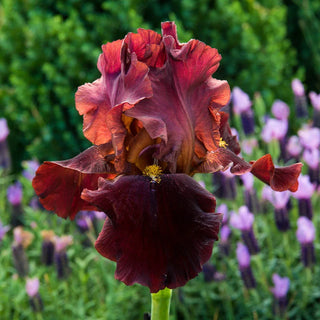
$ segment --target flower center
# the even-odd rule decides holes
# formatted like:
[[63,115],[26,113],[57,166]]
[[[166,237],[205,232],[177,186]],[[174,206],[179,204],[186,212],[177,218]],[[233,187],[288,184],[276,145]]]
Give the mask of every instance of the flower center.
[[220,136],[219,147],[226,148],[228,145]]
[[154,182],[160,183],[161,179],[160,178],[161,173],[162,175],[162,171],[161,167],[155,164],[148,166],[143,170],[143,175],[150,177]]

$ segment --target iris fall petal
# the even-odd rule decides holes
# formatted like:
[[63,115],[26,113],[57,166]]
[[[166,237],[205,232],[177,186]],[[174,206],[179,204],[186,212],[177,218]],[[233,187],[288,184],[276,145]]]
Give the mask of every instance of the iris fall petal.
[[77,156],[71,159],[63,161],[45,162],[39,167],[32,182],[33,187],[40,200],[41,204],[49,211],[53,211],[60,217],[73,219],[78,211],[83,210],[94,210],[97,208],[80,198],[83,188],[97,189],[98,185],[98,177],[110,178],[114,177],[112,165],[108,164],[105,159],[112,149],[107,145],[101,146],[94,146],[88,149]]
[[166,287],[173,288],[184,285],[187,281],[195,277],[201,270],[204,263],[210,258],[214,241],[218,239],[219,228],[222,216],[214,212],[215,208],[215,200],[213,196],[187,175],[182,174],[160,175],[161,181],[158,183],[145,176],[122,176],[114,182],[100,179],[98,191],[84,190],[81,196],[84,200],[93,204],[109,216],[96,242],[96,248],[100,254],[107,258],[117,262],[116,278],[129,285],[136,282],[149,287],[151,292],[156,292]]

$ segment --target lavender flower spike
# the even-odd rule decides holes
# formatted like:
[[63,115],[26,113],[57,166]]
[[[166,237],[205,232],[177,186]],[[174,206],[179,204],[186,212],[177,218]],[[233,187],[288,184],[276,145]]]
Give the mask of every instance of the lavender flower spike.
[[0,169],[5,169],[3,170],[9,171],[11,164],[10,154],[7,142],[7,138],[9,134],[9,130],[6,119],[4,118],[0,118]]
[[293,195],[294,198],[298,199],[299,211],[299,215],[308,217],[311,220],[313,216],[313,210],[311,200],[311,198],[316,189],[315,185],[311,183],[309,176],[305,175],[300,175],[298,179],[299,185],[298,189]]
[[245,245],[239,242],[238,242],[237,246],[236,253],[237,258],[242,279],[247,289],[253,288],[256,287],[256,283],[250,264],[251,257],[248,249]]
[[242,238],[249,250],[250,254],[255,254],[259,252],[260,250],[256,239],[253,231],[253,227],[254,215],[250,212],[246,206],[242,206],[239,208],[239,212],[238,214],[234,213],[231,215],[230,221],[230,225],[234,228],[239,229],[241,232]]
[[302,152],[302,146],[300,142],[300,140],[298,136],[291,136],[288,140],[287,144],[286,145],[286,152],[290,160],[290,158],[292,158],[298,161],[299,161],[300,157],[300,153]]
[[296,111],[297,117],[302,118],[307,116],[308,115],[307,108],[307,104],[304,87],[302,83],[299,79],[294,79],[291,84],[292,85],[292,89],[295,97],[295,101]]
[[307,164],[309,168],[308,172],[310,179],[311,182],[316,184],[318,187],[320,184],[320,165],[319,167],[320,159],[320,153],[319,149],[313,148],[315,149],[306,149],[303,154],[303,159]]
[[288,301],[287,300],[287,293],[289,289],[290,285],[290,279],[286,277],[282,278],[277,274],[273,274],[272,278],[274,285],[274,286],[271,290],[274,296],[274,311],[275,315],[282,317],[285,314]]
[[315,92],[310,92],[309,95],[310,100],[313,107],[313,126],[316,127],[320,128],[320,94],[316,94]]
[[245,173],[240,177],[243,183],[244,187],[244,189],[245,203],[249,210],[254,213],[258,213],[260,210],[260,208],[257,196],[256,191],[254,188],[254,180],[253,175],[249,173]]
[[312,221],[310,220],[306,217],[299,217],[297,222],[298,228],[296,234],[297,238],[300,243],[301,247],[301,259],[305,267],[310,267],[315,264],[315,253],[314,249],[315,231],[315,227]]
[[5,235],[10,228],[9,226],[4,226],[1,222],[0,220],[0,244],[2,240]]
[[280,192],[276,192],[272,190],[269,186],[265,186],[262,192],[263,198],[268,200],[274,207],[274,215],[277,228],[281,231],[286,231],[290,228],[290,224],[288,206],[287,207],[290,197],[291,193],[288,191]]
[[36,170],[37,170],[40,164],[39,163],[37,160],[30,160],[26,161],[23,161],[22,166],[23,164],[24,169],[22,173],[24,177],[31,181],[32,181],[33,177],[34,178]]
[[231,232],[231,231],[228,225],[223,225],[220,230],[220,239],[219,246],[220,252],[224,255],[228,256],[230,252],[230,243],[229,239]]
[[31,279],[27,279],[26,286],[26,291],[29,297],[30,304],[34,312],[38,312],[42,310],[43,309],[43,305],[42,300],[39,294],[39,289],[40,283],[38,278],[29,278]]
[[22,186],[20,182],[16,182],[15,184],[9,186],[7,190],[7,198],[9,202],[11,205],[11,213],[10,224],[14,227],[21,225],[24,225],[23,216],[22,197],[23,195],[22,190]]
[[66,278],[70,272],[69,263],[68,257],[66,251],[67,246],[71,245],[73,241],[73,240],[72,236],[63,236],[61,237],[55,237],[55,257],[54,255],[57,274],[57,275],[59,279]]
[[290,109],[288,105],[284,102],[280,100],[275,100],[271,108],[271,111],[275,118],[279,120],[287,120],[289,116],[290,112]]
[[233,110],[236,115],[240,115],[241,117],[243,129],[245,134],[248,135],[254,133],[254,119],[253,112],[251,108],[252,104],[248,95],[239,88],[238,87],[234,87],[232,91],[232,96]]

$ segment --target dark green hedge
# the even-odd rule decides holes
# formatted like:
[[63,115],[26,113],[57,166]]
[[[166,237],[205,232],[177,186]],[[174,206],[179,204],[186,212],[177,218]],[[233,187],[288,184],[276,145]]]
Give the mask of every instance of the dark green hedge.
[[274,98],[291,99],[290,83],[293,77],[303,74],[305,66],[297,63],[297,53],[287,35],[287,6],[280,0],[265,1],[203,0],[165,1],[155,0],[150,1],[134,0],[89,1],[71,0],[46,1],[34,0],[2,0],[0,7],[0,92],[1,117],[7,118],[11,131],[9,139],[14,161],[14,169],[18,171],[21,160],[35,157],[41,160],[63,159],[73,156],[90,144],[82,136],[82,120],[74,108],[74,95],[78,86],[86,82],[91,82],[99,77],[96,64],[101,44],[121,38],[129,31],[134,31],[139,27],[150,28],[160,31],[160,22],[166,20],[175,20],[178,26],[179,37],[181,41],[186,41],[191,37],[197,38],[218,49],[224,58],[215,77],[228,80],[232,86],[237,85],[252,95],[258,90],[270,105]]

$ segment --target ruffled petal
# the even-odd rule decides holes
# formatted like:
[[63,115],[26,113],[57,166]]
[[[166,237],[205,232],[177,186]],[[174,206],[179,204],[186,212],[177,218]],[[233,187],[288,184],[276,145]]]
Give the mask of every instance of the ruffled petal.
[[173,288],[184,285],[187,281],[195,277],[201,270],[204,263],[210,258],[214,241],[218,239],[219,228],[222,216],[215,213],[215,198],[190,177],[182,174],[173,174],[169,175],[161,175],[159,184],[145,176],[122,176],[113,183],[100,178],[99,189],[95,191],[83,190],[82,199],[92,203],[107,214],[108,218],[96,242],[96,248],[100,254],[107,258],[117,262],[115,277],[129,286],[136,282],[149,287],[151,292],[156,292],[166,287]]
[[298,163],[288,166],[279,168],[275,168],[270,154],[268,154],[254,162],[250,162],[252,163],[251,173],[264,182],[269,185],[273,190],[278,191],[282,191],[289,190],[295,192],[298,188],[298,178],[301,172],[302,164]]
[[102,46],[103,52],[100,56],[98,62],[98,67],[103,76],[92,83],[88,83],[79,87],[75,95],[76,107],[80,115],[84,115],[83,131],[86,138],[94,144],[98,145],[108,143],[114,135],[117,135],[116,141],[113,141],[115,149],[120,153],[126,131],[121,121],[120,115],[122,111],[121,106],[125,103],[132,106],[141,100],[151,96],[152,92],[150,81],[148,77],[148,66],[141,62],[139,62],[135,53],[129,54],[127,44],[120,40]]
[[38,169],[35,177],[32,182],[33,187],[40,200],[41,204],[49,211],[53,211],[60,217],[73,219],[78,211],[83,210],[96,210],[96,207],[81,199],[81,193],[84,188],[97,189],[99,177],[110,178],[114,177],[112,164],[107,162],[104,158],[111,154],[111,145],[92,146],[74,158],[64,161],[44,162]]
[[125,111],[126,115],[140,120],[152,139],[161,138],[161,143],[158,154],[154,155],[159,159],[168,162],[170,171],[189,173],[191,169],[191,164],[194,154],[194,150],[201,150],[200,146],[194,146],[199,143],[207,151],[215,150],[219,144],[219,127],[211,113],[210,108],[219,109],[229,101],[230,91],[227,81],[221,81],[211,78],[212,73],[218,68],[221,57],[216,50],[197,40],[191,40],[187,43],[180,45],[177,40],[174,23],[164,23],[163,28],[163,40],[166,50],[167,58],[165,63],[161,69],[154,69],[150,70],[149,76],[152,83],[153,95],[150,99],[145,99],[129,110]]

